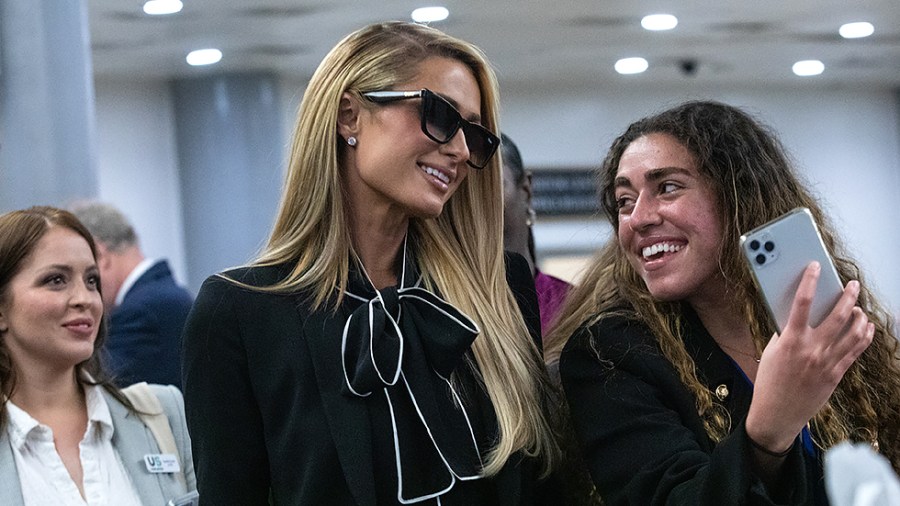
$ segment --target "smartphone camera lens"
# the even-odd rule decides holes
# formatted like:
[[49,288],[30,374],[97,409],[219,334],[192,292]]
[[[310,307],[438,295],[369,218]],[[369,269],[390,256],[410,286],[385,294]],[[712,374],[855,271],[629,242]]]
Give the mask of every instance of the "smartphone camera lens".
[[775,246],[773,242],[771,241],[767,241],[764,245],[765,250],[768,252],[770,252],[774,250],[775,248]]
[[749,244],[749,246],[752,251],[756,251],[759,249],[760,245],[759,241],[755,240],[752,240]]
[[766,256],[762,254],[758,254],[755,258],[757,264],[762,265],[766,262]]

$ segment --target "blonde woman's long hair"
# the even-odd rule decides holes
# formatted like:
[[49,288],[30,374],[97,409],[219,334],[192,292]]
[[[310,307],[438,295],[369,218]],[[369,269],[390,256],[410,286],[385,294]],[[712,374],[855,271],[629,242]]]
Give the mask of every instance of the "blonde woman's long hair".
[[[498,92],[496,79],[480,49],[427,26],[397,22],[373,24],[348,35],[331,50],[313,75],[301,103],[294,132],[289,164],[277,219],[265,249],[253,265],[290,265],[291,273],[275,285],[257,289],[276,292],[305,292],[316,310],[335,309],[340,303],[354,255],[349,229],[347,199],[342,186],[343,170],[337,124],[339,103],[344,92],[354,95],[365,108],[369,106],[362,93],[388,89],[415,78],[420,63],[430,57],[447,57],[467,65],[480,87],[482,125],[498,133]],[[502,176],[498,155],[483,170],[474,172],[464,180],[437,219],[411,219],[410,233],[417,238],[419,267],[429,286],[479,323],[483,333],[473,343],[474,358],[500,425],[495,445],[487,454],[484,473],[494,476],[517,450],[541,458],[545,474],[559,457],[558,445],[545,412],[545,399],[552,388],[541,359],[506,282],[502,240]]]
[[[848,257],[816,199],[805,187],[793,169],[775,135],[741,110],[721,103],[700,101],[687,103],[634,123],[613,143],[598,173],[601,204],[616,233],[618,228],[614,181],[622,154],[632,141],[651,133],[669,134],[690,150],[703,178],[714,188],[722,214],[724,234],[719,254],[719,267],[731,291],[730,296],[739,303],[751,328],[758,351],[763,349],[777,329],[739,251],[739,235],[798,207],[810,208],[843,282],[860,279],[861,289],[858,301],[876,327],[873,343],[850,368],[827,403],[811,421],[815,443],[824,450],[845,439],[875,444],[900,472],[900,356],[892,318],[876,300],[854,262]],[[662,353],[672,363],[684,384],[693,392],[697,409],[712,440],[719,441],[732,430],[729,414],[697,376],[694,361],[686,350],[682,338],[682,303],[654,301],[641,278],[630,265],[614,236],[593,260],[579,287],[570,295],[561,314],[565,315],[551,332],[547,346],[547,361],[555,366],[569,337],[578,329],[612,315],[623,315],[645,323],[656,337]]]

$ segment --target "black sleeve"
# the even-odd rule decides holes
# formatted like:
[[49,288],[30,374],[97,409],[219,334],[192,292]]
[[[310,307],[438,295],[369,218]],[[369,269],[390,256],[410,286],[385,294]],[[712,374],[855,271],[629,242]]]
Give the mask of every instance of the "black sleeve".
[[752,470],[747,439],[742,420],[733,420],[734,430],[720,442],[715,443],[708,438],[690,392],[681,382],[675,370],[659,351],[643,326],[621,321],[611,323],[605,320],[593,326],[581,328],[570,340],[560,358],[560,373],[573,424],[592,478],[607,505],[629,504],[716,505],[739,505],[806,504],[808,487],[802,452],[797,444],[783,467],[787,480],[790,485],[783,502],[775,502]]
[[252,390],[242,327],[248,305],[241,302],[250,294],[229,281],[214,276],[204,282],[185,326],[183,379],[186,414],[191,438],[201,505],[249,505],[268,504],[270,476],[261,415]]
[[532,338],[540,350],[542,350],[542,342],[540,326],[540,315],[534,279],[527,262],[521,255],[506,250],[505,255],[507,281],[526,323]]

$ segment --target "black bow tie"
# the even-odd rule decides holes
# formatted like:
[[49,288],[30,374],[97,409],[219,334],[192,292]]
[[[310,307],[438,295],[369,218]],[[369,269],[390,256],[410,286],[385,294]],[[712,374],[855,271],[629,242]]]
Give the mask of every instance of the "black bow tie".
[[[463,313],[436,295],[418,286],[405,287],[401,286],[375,291],[371,299],[345,291],[349,297],[366,301],[353,311],[345,325],[342,340],[342,363],[345,377],[344,394],[351,396],[383,395],[391,420],[391,427],[373,427],[374,431],[391,432],[398,472],[398,500],[405,503],[419,502],[440,496],[452,489],[457,480],[468,480],[481,478],[482,461],[470,418],[449,379],[479,332],[478,326]],[[377,433],[372,437],[385,436]]]

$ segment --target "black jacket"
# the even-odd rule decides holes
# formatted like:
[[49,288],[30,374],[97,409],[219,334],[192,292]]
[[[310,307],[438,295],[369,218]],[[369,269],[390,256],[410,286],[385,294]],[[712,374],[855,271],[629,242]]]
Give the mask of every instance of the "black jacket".
[[[201,289],[185,330],[185,359],[184,378],[186,411],[192,439],[201,504],[246,506],[266,504],[270,497],[276,505],[323,504],[375,505],[377,495],[370,416],[365,403],[342,394],[344,379],[341,361],[341,337],[347,314],[328,310],[311,311],[301,295],[276,295],[245,289],[218,277],[210,277]],[[514,458],[493,481],[501,504],[533,504],[537,485],[536,465],[531,459]],[[510,256],[508,260],[508,279],[535,339],[539,339],[539,316],[533,281],[523,258]],[[227,275],[252,285],[267,286],[284,277],[285,269],[271,267],[234,270]],[[486,392],[479,388],[473,401],[486,424],[496,425]]]
[[671,363],[663,355],[655,339],[644,324],[618,316],[603,319],[594,325],[582,327],[569,340],[560,358],[560,374],[575,428],[593,479],[607,505],[619,504],[726,505],[814,504],[814,498],[823,496],[821,469],[817,459],[807,455],[798,440],[785,462],[782,476],[786,485],[785,497],[772,498],[751,469],[749,444],[744,425],[752,395],[752,388],[728,356],[718,347],[692,311],[686,310],[685,346],[695,362],[699,378],[721,402],[731,416],[732,432],[717,444],[708,437],[690,391],[685,387]]

